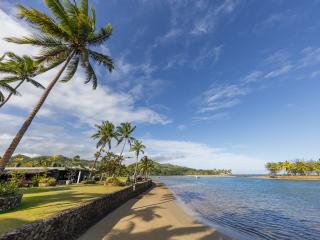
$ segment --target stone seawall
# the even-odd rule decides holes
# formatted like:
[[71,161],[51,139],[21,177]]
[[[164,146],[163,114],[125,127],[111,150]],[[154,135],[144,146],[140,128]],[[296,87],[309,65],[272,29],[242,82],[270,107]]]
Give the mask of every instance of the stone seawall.
[[90,201],[84,203],[79,206],[61,212],[51,217],[25,224],[24,226],[13,231],[0,236],[0,240],[54,240],[60,240],[64,239],[69,240],[75,239],[79,236],[91,226],[104,217],[110,212],[120,206],[125,202],[130,199],[149,189],[152,185],[152,181],[141,183],[137,183],[135,192],[132,190],[132,186]]

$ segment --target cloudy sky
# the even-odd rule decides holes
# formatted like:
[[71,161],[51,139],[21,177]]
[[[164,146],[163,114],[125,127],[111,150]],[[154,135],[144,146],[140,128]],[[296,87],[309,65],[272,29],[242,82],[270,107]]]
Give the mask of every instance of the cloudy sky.
[[[111,75],[103,68],[96,68],[99,79],[99,86],[94,92],[89,84],[85,86],[81,70],[71,82],[57,84],[37,117],[16,152],[31,155],[50,154],[72,156],[79,154],[83,158],[91,159],[96,145],[90,138],[94,130],[94,125],[104,120],[110,120],[117,124],[124,121],[130,121],[137,125],[135,136],[143,140],[147,148],[146,152],[159,162],[169,162],[181,165],[200,168],[231,168],[236,173],[263,173],[265,162],[299,158],[319,158],[320,108],[319,99],[320,79],[320,2],[292,0],[283,1],[219,0],[211,1],[137,0],[119,1],[115,0],[103,1],[96,0],[91,2],[97,9],[97,23],[99,27],[109,22],[113,24],[114,32],[112,38],[99,50],[114,57],[116,69]],[[26,84],[21,90],[22,96],[13,98],[0,112],[0,156],[3,152],[41,94],[40,90]],[[26,35],[33,31],[23,22],[15,17],[15,1],[0,0],[0,54],[8,50],[23,54],[35,55],[38,49],[6,43],[2,37]],[[45,85],[53,78],[56,69],[37,78]],[[42,1],[18,1],[39,9],[45,9]]]

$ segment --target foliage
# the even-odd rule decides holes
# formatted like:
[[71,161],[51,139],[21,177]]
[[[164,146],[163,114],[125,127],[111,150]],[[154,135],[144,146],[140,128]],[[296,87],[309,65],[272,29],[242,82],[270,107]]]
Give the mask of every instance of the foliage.
[[266,168],[270,173],[272,176],[276,176],[279,172],[283,172],[286,175],[294,175],[294,176],[298,175],[302,176],[311,175],[316,175],[320,176],[320,161],[316,161],[312,160],[307,161],[298,159],[297,160],[291,161],[285,160],[287,161],[279,162],[269,162],[266,164]]
[[18,189],[17,185],[12,182],[5,182],[1,183],[0,181],[0,197],[5,197],[15,195],[19,193],[19,189]]
[[30,157],[23,155],[19,154],[14,156],[13,156],[8,164],[8,167],[80,167],[91,167],[93,163],[91,160],[86,160],[82,159],[78,156],[72,157],[74,158],[69,158],[61,155],[51,156],[44,156]]
[[38,179],[38,183],[47,183],[52,184],[56,183],[56,179],[50,177],[44,176],[39,176]]
[[25,179],[25,171],[14,171],[10,173],[10,182],[16,185],[22,180]]
[[[197,169],[169,164],[162,164],[155,162],[153,162],[154,166],[151,171],[149,175],[158,176],[163,176],[184,175],[231,175],[232,171],[231,170],[223,169]],[[133,166],[132,165],[127,167],[129,168]]]
[[[0,108],[12,95],[19,95],[17,90],[24,81],[31,84],[38,88],[45,89],[42,85],[33,78],[41,72],[41,66],[34,60],[30,57],[25,55],[21,57],[11,52],[5,53],[6,58],[0,62],[0,73],[4,74],[0,80],[0,103],[3,102],[3,104],[0,104]],[[9,94],[6,100],[1,90],[1,89],[8,92]],[[10,84],[14,83],[19,82],[15,87],[11,87]]]
[[147,156],[145,156],[140,160],[139,165],[139,169],[141,173],[146,177],[144,178],[148,178],[149,174],[150,176],[150,171],[154,169],[155,168],[155,164],[154,161]]
[[117,177],[114,176],[112,177],[107,178],[106,182],[108,185],[117,186],[125,186],[126,184],[126,183],[122,181]]

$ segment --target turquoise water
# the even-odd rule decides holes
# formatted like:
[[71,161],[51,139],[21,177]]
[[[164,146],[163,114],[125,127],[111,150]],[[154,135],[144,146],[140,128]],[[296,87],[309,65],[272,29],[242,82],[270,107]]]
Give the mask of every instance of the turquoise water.
[[203,177],[196,179],[193,177],[162,177],[158,179],[167,185],[184,205],[190,209],[199,216],[204,221],[214,226],[218,226],[231,232],[236,233],[244,239],[293,240],[320,240],[320,181],[293,181],[279,180],[259,179],[240,177]]

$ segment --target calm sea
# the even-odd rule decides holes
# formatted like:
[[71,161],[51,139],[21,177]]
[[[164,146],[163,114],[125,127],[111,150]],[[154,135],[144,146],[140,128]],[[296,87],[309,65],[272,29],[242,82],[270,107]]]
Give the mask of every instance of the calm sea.
[[198,180],[193,177],[161,177],[156,179],[161,181],[168,186],[182,203],[203,221],[219,229],[233,234],[240,239],[297,240],[320,240],[320,181],[292,181],[280,180],[258,179],[242,177],[200,177]]

